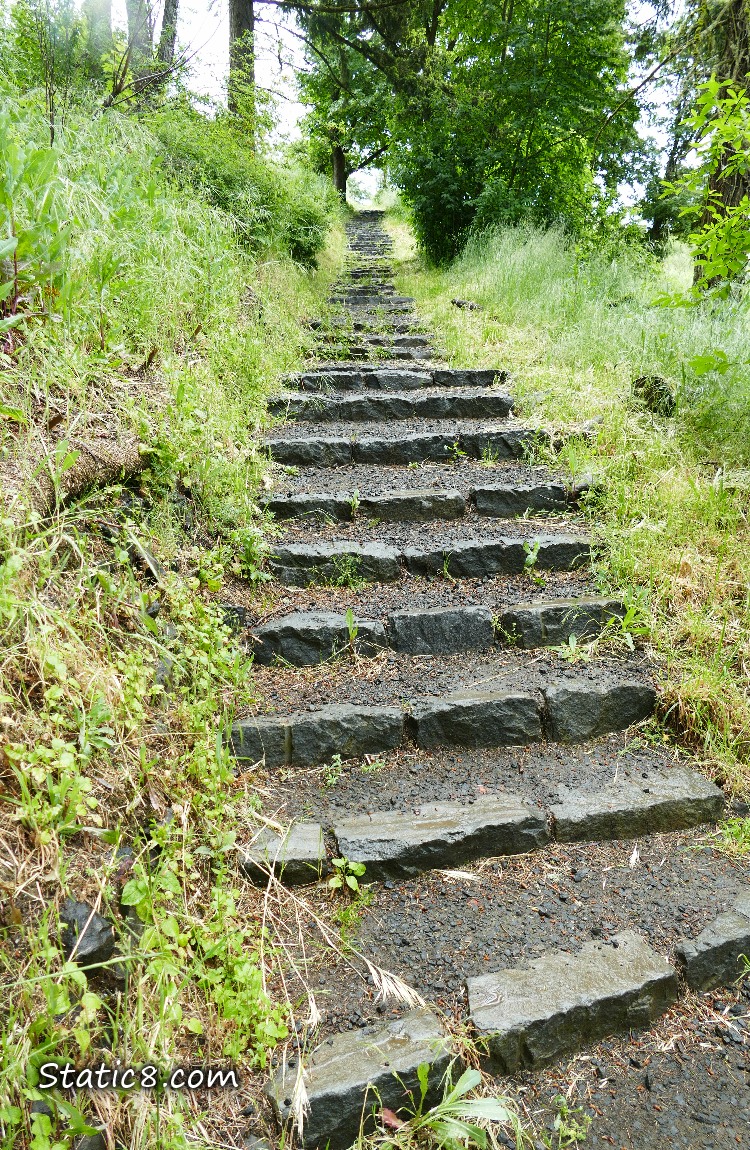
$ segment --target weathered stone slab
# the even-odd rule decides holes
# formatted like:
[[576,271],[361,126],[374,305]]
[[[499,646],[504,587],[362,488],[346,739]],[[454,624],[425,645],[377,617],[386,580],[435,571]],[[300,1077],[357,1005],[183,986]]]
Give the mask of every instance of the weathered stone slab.
[[647,1026],[677,998],[676,971],[637,934],[626,930],[607,942],[588,942],[577,955],[557,952],[532,961],[526,969],[515,968],[467,980],[470,1016],[480,1036],[488,1039],[490,1060],[495,1071],[510,1075],[524,1068],[541,1066],[609,1035]]
[[289,439],[269,437],[263,441],[274,461],[284,465],[333,467],[346,465],[352,462],[352,447],[350,439],[341,437],[332,436],[328,437],[307,437],[303,439]]
[[668,771],[655,772],[637,781],[629,780],[619,781],[602,790],[593,792],[566,790],[559,802],[551,807],[554,824],[554,836],[558,842],[591,841],[627,838],[680,829],[715,821],[721,817],[725,800],[721,790],[704,777],[686,768],[674,768]]
[[564,484],[551,482],[532,484],[499,484],[476,486],[470,493],[478,514],[489,517],[508,518],[523,515],[528,511],[562,511],[568,508],[568,491]]
[[731,986],[746,970],[745,957],[750,958],[750,887],[741,891],[732,910],[721,914],[712,922],[693,940],[684,940],[676,946],[675,958],[690,989],[703,992],[722,986]]
[[395,548],[376,543],[364,544],[339,542],[312,544],[291,544],[278,547],[269,564],[270,570],[278,580],[288,586],[306,586],[310,581],[323,582],[336,580],[348,571],[354,577],[370,581],[388,582],[399,579],[401,575],[399,553]]
[[497,460],[509,460],[523,458],[526,450],[531,448],[540,437],[544,437],[545,433],[531,429],[519,428],[512,429],[502,428],[485,428],[480,431],[462,431],[459,437],[459,446],[468,457],[474,459],[491,458]]
[[342,819],[334,823],[334,832],[341,856],[366,865],[365,881],[410,876],[432,868],[462,864],[476,858],[523,853],[544,845],[549,839],[544,812],[538,808],[529,806],[513,795],[484,796],[473,804],[445,803],[424,804],[418,811],[379,811]]
[[585,679],[571,680],[544,688],[547,733],[550,739],[570,743],[582,742],[609,732],[621,730],[650,716],[656,704],[656,692],[651,684],[638,681],[625,681],[610,683],[599,683]]
[[445,462],[455,438],[441,433],[427,433],[415,432],[393,437],[370,435],[363,436],[351,443],[352,461],[356,464],[387,465],[405,465],[411,462]]
[[301,493],[288,496],[274,496],[264,501],[263,506],[278,519],[317,517],[339,521],[350,521],[352,517],[351,500],[342,495],[330,493]]
[[342,391],[346,392],[371,391],[409,391],[431,386],[432,376],[428,372],[403,369],[388,369],[364,368],[361,364],[351,370],[320,371],[308,373],[298,377],[299,385],[304,391]]
[[492,387],[497,384],[506,382],[508,375],[507,371],[491,369],[436,369],[433,375],[434,386],[457,387]]
[[560,599],[549,602],[516,604],[501,614],[499,621],[500,627],[516,646],[525,649],[566,643],[572,634],[579,638],[592,638],[598,635],[611,618],[625,615],[624,605],[617,599],[588,597],[576,599]]
[[[433,1105],[441,1095],[440,1084],[451,1059],[451,1047],[436,1015],[426,1007],[411,1011],[381,1027],[370,1027],[333,1036],[315,1050],[306,1065],[304,1081],[309,1107],[303,1133],[304,1150],[346,1150],[356,1141],[364,1108],[366,1130],[372,1130],[370,1115],[384,1107],[398,1113],[411,1103],[410,1092],[420,1097],[418,1067],[424,1063],[430,1066],[427,1106]],[[280,1070],[269,1085],[267,1091],[278,1120],[284,1126],[290,1121],[291,1099],[298,1070],[296,1062]]]
[[291,735],[291,763],[302,765],[325,762],[336,754],[344,758],[384,753],[397,747],[403,739],[404,716],[400,707],[362,706],[351,704],[328,704],[313,712],[296,715],[289,720]]
[[420,747],[428,748],[440,745],[456,745],[474,748],[525,744],[541,739],[540,703],[532,693],[504,691],[452,696],[413,704],[407,720],[407,732]]
[[[252,636],[254,660],[261,665],[270,665],[276,656],[293,666],[308,666],[320,663],[350,649],[350,631],[346,616],[330,612],[296,612],[286,616],[272,620],[254,629]],[[388,646],[385,629],[379,621],[355,618],[354,625],[358,631],[353,645],[356,653],[369,656]]]
[[230,738],[230,749],[233,756],[239,760],[248,763],[264,762],[268,768],[288,764],[291,748],[291,737],[286,719],[274,716],[261,716],[241,720],[233,725]]
[[422,522],[437,519],[453,520],[464,515],[466,508],[465,497],[458,491],[453,490],[417,489],[408,489],[389,492],[383,495],[360,497],[357,514],[365,518],[376,518],[388,522]]
[[491,648],[494,643],[494,634],[492,612],[487,608],[474,606],[463,608],[441,608],[425,610],[405,610],[391,613],[386,619],[386,632],[389,645],[396,651],[412,654],[445,654]]
[[238,846],[238,866],[252,882],[266,884],[271,869],[286,885],[300,885],[318,881],[327,861],[322,827],[315,823],[296,823],[284,834],[279,834],[269,829],[262,830],[250,844]]
[[[517,574],[524,571],[528,553],[524,548],[524,539],[511,537],[501,537],[487,540],[476,539],[454,542],[450,548],[430,550],[419,548],[405,548],[403,558],[408,570],[415,574],[437,574],[446,573],[453,577],[470,577],[479,578],[494,574]],[[537,537],[538,546],[536,566],[541,569],[567,570],[590,558],[590,544],[587,538],[566,535]]]

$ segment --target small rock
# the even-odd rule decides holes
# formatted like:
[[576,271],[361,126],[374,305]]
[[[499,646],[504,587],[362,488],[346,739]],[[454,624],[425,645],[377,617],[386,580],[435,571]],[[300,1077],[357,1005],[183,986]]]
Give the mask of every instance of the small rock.
[[93,910],[92,906],[67,898],[60,911],[61,940],[66,961],[72,957],[81,967],[94,967],[108,960],[113,955],[115,942],[112,924]]

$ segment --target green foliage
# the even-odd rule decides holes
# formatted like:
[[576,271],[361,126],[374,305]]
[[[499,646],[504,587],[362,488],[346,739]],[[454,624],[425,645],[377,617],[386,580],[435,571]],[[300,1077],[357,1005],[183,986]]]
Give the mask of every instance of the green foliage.
[[57,169],[57,155],[52,148],[38,146],[32,141],[23,141],[21,125],[7,102],[0,110],[0,164],[3,168],[0,183],[0,281],[0,315],[0,333],[18,324],[25,313],[43,312],[61,286],[62,257],[66,247],[68,227],[63,221],[59,205],[60,181]]
[[411,208],[416,236],[432,260],[445,263],[462,247],[471,232],[492,224],[532,220],[542,223],[560,222],[577,235],[604,218],[617,182],[627,172],[632,174],[640,147],[634,127],[639,111],[635,100],[622,100],[621,87],[628,73],[623,0],[521,0],[505,5],[460,0],[444,5],[421,2],[388,7],[376,16],[366,9],[352,13],[302,16],[312,44],[304,87],[316,107],[308,120],[312,151],[323,160],[337,146],[346,154],[348,171],[356,170],[387,150],[389,172]]
[[750,246],[750,154],[748,149],[750,138],[750,99],[746,89],[723,83],[713,75],[699,90],[695,108],[686,121],[697,140],[698,165],[685,170],[680,179],[665,186],[666,194],[688,194],[694,202],[684,208],[682,214],[693,220],[698,216],[698,228],[689,234],[696,266],[696,280],[685,300],[698,301],[709,291],[712,295],[727,296],[733,283],[746,279]]
[[359,894],[360,890],[359,880],[365,873],[366,868],[364,863],[356,863],[344,858],[336,858],[331,860],[331,864],[334,869],[334,874],[328,881],[328,887],[330,891],[346,890],[355,895]]
[[305,266],[312,266],[323,247],[337,203],[328,182],[296,167],[280,167],[253,153],[241,128],[231,115],[222,113],[211,119],[196,113],[184,102],[160,113],[153,123],[168,171],[181,186],[191,188],[229,216],[241,241],[253,250],[279,247],[287,251],[294,260]]

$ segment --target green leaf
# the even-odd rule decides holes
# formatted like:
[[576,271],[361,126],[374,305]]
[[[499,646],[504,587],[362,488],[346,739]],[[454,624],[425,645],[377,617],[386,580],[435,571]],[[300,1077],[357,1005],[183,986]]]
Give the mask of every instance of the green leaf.
[[0,401],[0,419],[6,419],[26,426],[28,422],[23,412],[19,409],[10,407]]
[[345,880],[348,887],[355,892],[359,890],[359,884],[357,878],[352,875],[347,875]]

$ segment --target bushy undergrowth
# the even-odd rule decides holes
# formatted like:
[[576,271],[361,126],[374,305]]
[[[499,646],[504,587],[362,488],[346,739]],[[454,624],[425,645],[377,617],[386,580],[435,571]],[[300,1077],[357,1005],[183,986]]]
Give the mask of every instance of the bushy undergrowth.
[[[317,237],[300,240],[308,264],[336,217],[314,181],[289,183],[250,245],[237,207],[169,170],[161,139],[130,117],[69,112],[50,150],[37,103],[6,92],[0,123],[0,146],[6,174],[0,212],[5,237],[18,239],[18,268],[9,242],[2,267],[4,327],[0,382],[0,466],[43,467],[57,483],[75,460],[77,442],[103,432],[136,436],[146,446],[145,470],[128,484],[91,492],[43,517],[4,502],[0,517],[0,875],[3,891],[0,957],[4,989],[0,1083],[0,1145],[63,1149],[88,1125],[105,1126],[117,1145],[179,1147],[212,1141],[208,1129],[225,1121],[221,1098],[180,1095],[66,1095],[29,1120],[41,1061],[101,1062],[113,1048],[121,1062],[263,1064],[289,1021],[274,999],[274,948],[261,923],[261,897],[237,879],[234,841],[257,830],[257,798],[233,773],[223,737],[235,709],[253,699],[250,669],[214,600],[229,569],[259,579],[264,533],[256,496],[262,468],[255,440],[267,396],[284,372],[298,367],[309,341],[301,318],[319,313],[338,258],[336,233],[314,272],[301,267],[293,227],[313,213]],[[85,900],[116,924],[121,959],[90,979],[62,956],[57,912],[64,895]],[[214,135],[214,173],[242,160],[238,139]],[[252,156],[246,166],[276,188],[283,177]],[[169,128],[175,156],[184,119]]]
[[[513,374],[512,387],[525,418],[563,426],[594,420],[594,442],[572,441],[563,453],[575,471],[599,473],[604,480],[604,495],[590,505],[592,525],[601,543],[600,578],[607,587],[636,589],[647,604],[665,720],[703,752],[709,768],[746,795],[750,790],[747,760],[750,747],[750,547],[750,335],[747,297],[739,292],[726,301],[687,307],[664,307],[658,301],[690,286],[692,269],[686,249],[676,245],[661,264],[637,245],[581,254],[560,232],[513,228],[478,235],[452,267],[442,272],[422,267],[405,223],[392,223],[401,259],[400,289],[412,295],[458,365],[507,367]],[[661,376],[677,395],[677,411],[671,420],[652,415],[633,394],[632,381],[643,376]],[[449,302],[457,297],[477,303],[479,310],[458,309]]]
[[181,185],[199,191],[212,204],[230,214],[238,229],[239,238],[252,247],[260,249],[277,246],[285,247],[294,259],[310,267],[324,245],[331,214],[335,206],[335,193],[329,180],[293,165],[277,167],[248,149],[241,130],[225,112],[213,120],[199,115],[182,103],[154,118],[153,128],[160,142],[168,169]]

